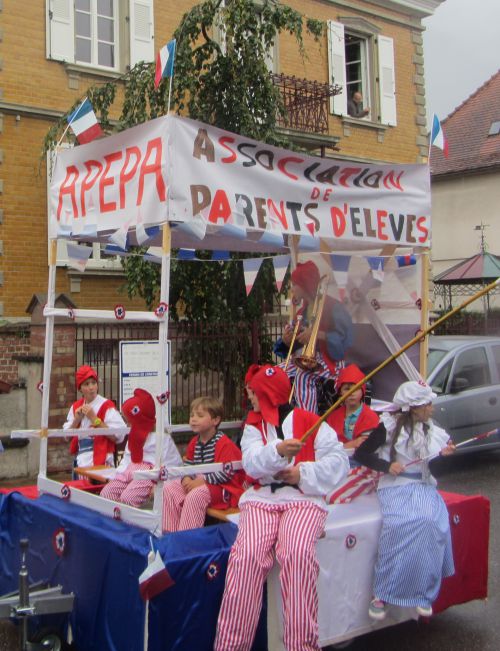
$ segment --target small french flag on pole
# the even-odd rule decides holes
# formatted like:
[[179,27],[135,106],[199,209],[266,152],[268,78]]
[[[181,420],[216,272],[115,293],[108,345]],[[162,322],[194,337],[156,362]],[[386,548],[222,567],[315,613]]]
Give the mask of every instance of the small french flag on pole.
[[166,589],[176,584],[168,572],[158,550],[156,554],[150,553],[154,558],[148,565],[139,578],[139,589],[141,596],[144,600],[150,600]]
[[104,134],[98,122],[91,103],[87,97],[81,105],[67,117],[68,124],[80,144],[84,144],[90,142],[96,138]]
[[430,144],[435,146],[442,150],[445,157],[448,157],[448,142],[446,138],[439,119],[435,113],[433,115],[430,140]]
[[157,88],[162,78],[173,77],[174,71],[176,40],[173,39],[160,49],[157,55],[156,64],[154,86]]

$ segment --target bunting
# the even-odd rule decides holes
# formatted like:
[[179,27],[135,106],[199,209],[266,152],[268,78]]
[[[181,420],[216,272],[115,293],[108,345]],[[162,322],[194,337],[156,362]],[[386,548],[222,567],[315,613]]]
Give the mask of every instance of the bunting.
[[377,281],[381,283],[383,282],[384,272],[385,258],[381,256],[367,256],[366,258],[371,270],[372,277]]
[[339,291],[339,297],[342,302],[345,297],[345,293],[347,285],[349,265],[350,264],[351,256],[340,255],[336,254],[330,254],[330,263],[335,281],[336,281]]
[[243,260],[243,268],[245,281],[246,293],[248,297],[253,287],[264,258],[251,258]]
[[67,246],[67,252],[69,265],[79,271],[83,272],[92,253],[92,247],[76,244],[68,241]]
[[288,268],[290,261],[290,255],[283,255],[279,256],[276,256],[272,258],[274,268],[275,278],[277,288],[278,292],[281,292],[282,284]]

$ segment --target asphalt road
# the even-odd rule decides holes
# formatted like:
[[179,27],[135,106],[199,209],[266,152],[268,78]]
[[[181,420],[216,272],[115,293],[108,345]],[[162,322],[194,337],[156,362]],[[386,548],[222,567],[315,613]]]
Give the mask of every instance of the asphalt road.
[[480,494],[490,499],[491,505],[488,597],[487,601],[476,601],[453,607],[425,621],[421,620],[408,622],[357,638],[349,646],[349,651],[376,651],[381,648],[385,651],[491,651],[500,649],[500,522],[498,515],[500,508],[500,451],[462,456],[444,460],[436,470],[435,474],[442,490],[470,495]]

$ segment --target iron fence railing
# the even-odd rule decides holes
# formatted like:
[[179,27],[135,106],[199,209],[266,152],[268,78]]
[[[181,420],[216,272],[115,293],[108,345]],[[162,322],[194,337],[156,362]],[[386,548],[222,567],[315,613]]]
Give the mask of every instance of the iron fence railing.
[[[185,423],[188,419],[190,402],[196,397],[202,395],[215,395],[223,400],[226,420],[238,420],[244,415],[245,407],[243,379],[246,370],[251,363],[269,361],[274,363],[278,361],[273,355],[272,346],[281,333],[285,317],[277,316],[250,323],[184,323],[172,324],[169,328],[169,339],[171,343],[171,410],[173,423]],[[120,383],[119,354],[119,341],[158,340],[158,328],[156,324],[78,324],[76,334],[76,351],[75,368],[84,363],[93,366],[99,374],[101,392],[118,404]]]

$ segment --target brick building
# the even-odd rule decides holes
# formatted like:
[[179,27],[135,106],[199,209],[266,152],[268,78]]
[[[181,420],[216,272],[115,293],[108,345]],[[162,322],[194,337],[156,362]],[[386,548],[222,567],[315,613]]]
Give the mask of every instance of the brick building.
[[[65,113],[89,86],[118,77],[139,60],[154,60],[156,50],[170,38],[185,11],[195,4],[192,0],[169,2],[150,0],[35,0],[25,3],[14,0],[0,0],[0,353],[2,361],[0,378],[14,385],[19,382],[15,361],[25,355],[40,355],[41,349],[34,336],[30,344],[28,310],[33,298],[46,292],[48,266],[46,161],[41,156],[43,139],[54,120]],[[299,12],[327,22],[327,32],[320,48],[305,34],[305,47],[309,56],[303,59],[292,36],[283,35],[268,56],[270,71],[324,84],[340,84],[343,93],[326,99],[326,126],[306,125],[298,130],[289,130],[289,135],[314,153],[360,161],[422,163],[427,156],[422,19],[432,14],[443,0],[291,0],[287,3]],[[108,308],[118,302],[141,309],[138,301],[133,305],[122,291],[124,279],[119,261],[101,257],[99,245],[94,245],[94,253],[84,274],[68,267],[64,243],[59,243],[56,292],[80,308]],[[355,91],[361,91],[370,113],[361,120],[348,116],[347,99]],[[68,372],[66,394],[58,383],[59,401],[68,405],[74,391],[71,376]],[[61,375],[72,365],[54,368]],[[302,87],[294,81],[298,94]],[[257,8],[264,0],[255,0]]]

